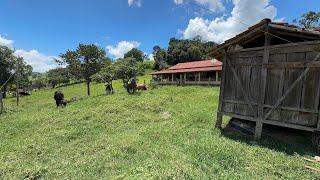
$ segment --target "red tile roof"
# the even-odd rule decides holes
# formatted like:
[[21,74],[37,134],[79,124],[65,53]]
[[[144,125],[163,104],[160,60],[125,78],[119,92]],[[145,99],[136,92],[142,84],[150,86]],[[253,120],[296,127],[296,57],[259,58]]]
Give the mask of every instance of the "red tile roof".
[[177,73],[194,72],[198,72],[217,71],[221,71],[222,69],[222,62],[221,62],[217,60],[206,60],[202,61],[197,61],[185,63],[180,63],[165,70],[160,71],[152,73],[151,73],[152,75],[163,74],[173,74]]

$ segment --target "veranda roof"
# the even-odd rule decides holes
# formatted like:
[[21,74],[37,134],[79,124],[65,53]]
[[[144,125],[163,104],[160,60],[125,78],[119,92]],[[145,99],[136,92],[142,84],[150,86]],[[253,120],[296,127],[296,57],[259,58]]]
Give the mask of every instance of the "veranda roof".
[[217,71],[221,71],[222,69],[222,62],[221,62],[217,60],[206,60],[202,61],[196,61],[185,63],[180,63],[165,70],[155,72],[151,73],[152,75],[167,74],[188,73],[186,72],[204,72]]

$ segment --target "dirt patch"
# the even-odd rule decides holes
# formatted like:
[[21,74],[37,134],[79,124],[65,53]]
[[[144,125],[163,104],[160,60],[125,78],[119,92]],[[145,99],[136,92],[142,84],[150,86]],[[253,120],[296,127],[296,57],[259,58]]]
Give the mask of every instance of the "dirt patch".
[[171,118],[171,113],[169,112],[162,112],[161,114],[161,118],[166,120]]

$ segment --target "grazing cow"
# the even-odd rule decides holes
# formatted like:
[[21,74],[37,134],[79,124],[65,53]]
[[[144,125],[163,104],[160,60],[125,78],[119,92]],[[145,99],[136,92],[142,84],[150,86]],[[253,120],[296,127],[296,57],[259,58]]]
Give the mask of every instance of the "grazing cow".
[[64,95],[62,91],[56,91],[54,95],[54,98],[56,102],[57,107],[62,106],[66,106],[67,104],[67,103],[64,99]]
[[112,84],[112,82],[110,83],[105,83],[106,90],[105,88],[106,91],[106,94],[113,94],[114,92]]
[[144,90],[147,90],[147,88],[145,84],[138,84],[136,88],[138,91],[142,90],[146,91]]
[[129,94],[133,94],[135,91],[137,87],[137,84],[135,79],[133,78],[130,80],[129,81],[127,84],[127,91]]

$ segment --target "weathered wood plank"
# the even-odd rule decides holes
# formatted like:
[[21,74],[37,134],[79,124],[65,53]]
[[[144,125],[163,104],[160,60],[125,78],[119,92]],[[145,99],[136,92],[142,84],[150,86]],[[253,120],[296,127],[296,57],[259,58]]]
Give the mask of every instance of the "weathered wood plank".
[[[295,129],[301,130],[308,131],[312,132],[316,130],[316,128],[304,126],[293,124],[276,121],[268,120],[263,120],[263,123],[273,125],[284,127]],[[250,121],[257,122],[258,119],[254,117],[251,117],[240,115],[235,114],[231,113],[222,113],[225,115],[234,118],[236,118]]]
[[[308,68],[303,71],[303,72],[292,84],[285,92],[283,96],[279,99],[272,109],[264,116],[264,119],[267,119],[276,108],[278,108],[278,107],[287,97],[291,92],[292,91],[295,89],[296,85],[298,85],[304,77],[310,70],[310,68]],[[317,57],[316,56],[315,61],[318,61],[320,57],[320,52]]]

